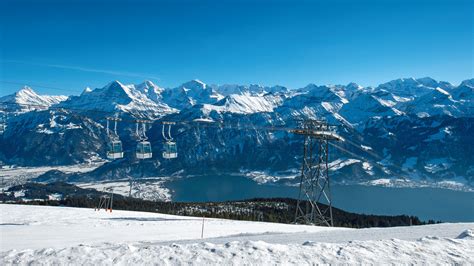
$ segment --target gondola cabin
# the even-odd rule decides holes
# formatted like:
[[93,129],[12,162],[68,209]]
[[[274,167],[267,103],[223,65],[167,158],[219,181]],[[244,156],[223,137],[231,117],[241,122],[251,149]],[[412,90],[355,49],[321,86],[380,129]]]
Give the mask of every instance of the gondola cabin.
[[118,140],[114,140],[114,141],[109,142],[107,154],[107,158],[112,160],[117,159],[123,158],[124,154],[122,148],[122,142]]
[[178,156],[176,143],[172,141],[166,141],[164,145],[164,150],[162,156],[166,159],[173,159],[178,157],[176,156]]
[[152,158],[152,151],[150,142],[146,141],[141,141],[137,144],[136,155],[137,159],[147,159]]

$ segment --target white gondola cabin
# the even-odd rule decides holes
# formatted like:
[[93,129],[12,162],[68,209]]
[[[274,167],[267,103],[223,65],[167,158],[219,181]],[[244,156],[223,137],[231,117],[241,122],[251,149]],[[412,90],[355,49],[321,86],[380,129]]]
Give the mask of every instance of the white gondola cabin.
[[137,144],[136,155],[137,159],[147,159],[152,158],[152,151],[150,142],[146,141],[141,141]]
[[[117,122],[121,120],[117,117],[113,117],[113,118],[109,117],[108,119],[107,117],[107,127],[106,125],[107,135],[109,139],[109,140],[107,152],[107,158],[112,160],[119,159],[123,158],[124,156],[122,145],[122,143],[119,138],[117,131]],[[113,121],[114,123],[114,127],[112,132],[109,128],[109,121]]]
[[114,160],[115,159],[119,159],[123,158],[124,155],[122,147],[122,142],[119,140],[114,140],[110,142],[109,142],[107,154],[107,158],[110,159]]
[[178,157],[176,156],[178,156],[176,143],[172,141],[168,141],[164,143],[164,150],[162,156],[166,159],[173,159]]

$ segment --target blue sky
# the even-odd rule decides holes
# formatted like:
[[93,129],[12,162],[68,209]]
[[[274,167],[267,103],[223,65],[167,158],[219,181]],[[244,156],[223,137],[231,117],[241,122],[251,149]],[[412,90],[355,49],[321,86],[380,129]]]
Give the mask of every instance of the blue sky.
[[368,1],[127,1],[43,1],[1,0],[0,8],[0,95],[12,93],[24,84],[32,84],[34,89],[42,93],[57,94],[78,94],[87,86],[95,88],[117,79],[125,83],[136,83],[149,79],[164,87],[174,87],[186,81],[196,78],[210,84],[236,83],[241,84],[283,85],[292,88],[303,87],[309,83],[324,84],[346,84],[353,81],[363,85],[374,85],[400,77],[421,77],[428,76],[456,84],[465,79],[473,77],[473,37],[474,11],[473,1],[452,0],[448,1],[400,1],[390,0]]

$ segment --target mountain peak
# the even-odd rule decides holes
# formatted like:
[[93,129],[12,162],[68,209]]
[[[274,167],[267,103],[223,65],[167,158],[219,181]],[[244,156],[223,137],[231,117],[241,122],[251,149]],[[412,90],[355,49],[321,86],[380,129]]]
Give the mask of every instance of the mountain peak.
[[86,94],[92,92],[92,89],[90,87],[86,87],[81,94],[81,95]]
[[434,79],[430,77],[425,77],[421,78],[418,78],[417,81],[424,83],[436,83],[438,82]]
[[354,82],[352,82],[346,85],[347,90],[348,89],[353,90],[359,90],[363,88],[364,87]]
[[205,83],[198,79],[193,79],[192,81],[200,84],[205,87],[207,85]]
[[157,85],[151,81],[150,80],[146,80],[141,83],[136,85],[136,87],[141,88],[154,88],[159,86]]
[[411,77],[409,78],[402,78],[396,79],[380,85],[381,86],[386,86],[388,85],[393,87],[402,86],[402,85],[407,86],[413,86],[422,85],[428,87],[434,88],[438,87],[441,83],[444,85],[450,84],[446,82],[440,82],[430,77],[415,78]]
[[[417,95],[427,93],[433,89],[431,86],[434,84],[430,84],[430,86],[426,85],[419,81],[414,78],[399,78],[377,86],[376,90],[385,90],[391,93],[395,93],[398,95],[406,96]],[[429,80],[424,80],[427,81]]]
[[450,89],[454,86],[448,82],[440,81],[438,81],[430,77],[423,77],[423,78],[416,79],[419,83],[427,87],[435,88],[439,87],[443,89]]
[[25,86],[15,93],[16,96],[19,97],[39,97],[39,95],[30,87],[25,85]]
[[414,77],[411,77],[407,78],[400,78],[390,81],[387,83],[384,84],[394,84],[398,85],[405,84],[417,84],[419,83]]
[[465,86],[469,87],[474,88],[474,78],[470,79],[468,79],[461,82],[460,86]]
[[114,88],[121,87],[123,88],[124,86],[120,81],[116,80],[115,80],[111,82],[104,87],[107,88]]
[[156,93],[160,93],[164,90],[155,84],[152,81],[148,80],[147,80],[135,86],[138,90],[143,92],[146,93],[150,93],[152,92]]
[[206,89],[206,87],[207,85],[203,82],[197,79],[193,79],[193,80],[187,82],[181,85],[181,87],[182,87],[193,90],[193,89],[197,90],[202,89]]
[[155,85],[152,81],[148,80],[145,80],[144,82],[139,85],[142,85],[148,87],[157,87],[157,85]]
[[410,78],[402,78],[400,79],[404,82],[414,82],[417,80],[413,77],[408,77]]
[[19,90],[15,93],[0,98],[0,103],[8,103],[10,111],[20,113],[30,111],[32,110],[45,109],[49,108],[50,105],[56,104],[67,99],[67,96],[58,96],[40,95],[35,92],[32,88],[28,86],[24,86]]

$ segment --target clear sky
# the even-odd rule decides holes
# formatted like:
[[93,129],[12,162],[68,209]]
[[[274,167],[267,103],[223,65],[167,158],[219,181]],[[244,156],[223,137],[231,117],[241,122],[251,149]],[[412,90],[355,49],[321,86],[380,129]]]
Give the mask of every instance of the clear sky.
[[[0,81],[0,96],[18,90],[22,84],[32,84],[34,89],[42,93],[57,94],[79,94],[86,86],[101,87],[113,80],[136,84],[148,78],[163,87],[174,87],[186,81],[197,78],[209,84],[237,83],[242,84],[282,85],[292,88],[303,87],[309,83],[324,84],[346,84],[353,81],[365,86],[374,85],[401,77],[421,77],[428,76],[456,84],[474,76],[473,49],[474,1],[466,0],[427,0],[397,1],[393,0],[363,1],[225,1],[103,1],[0,0]],[[53,87],[47,88],[33,85]]]

